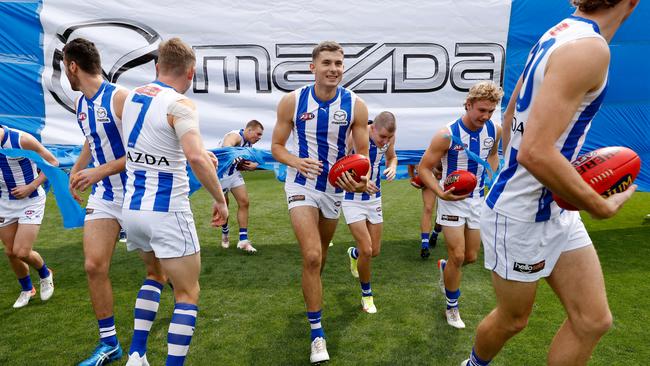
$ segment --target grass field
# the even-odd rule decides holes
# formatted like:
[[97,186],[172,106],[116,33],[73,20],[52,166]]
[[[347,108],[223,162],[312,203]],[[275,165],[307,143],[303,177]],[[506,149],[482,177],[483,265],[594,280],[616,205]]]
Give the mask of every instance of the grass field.
[[[468,328],[460,331],[447,326],[444,316],[445,301],[436,284],[438,277],[434,261],[445,254],[444,239],[425,262],[419,258],[419,234],[420,196],[406,181],[385,183],[383,191],[385,223],[382,253],[373,263],[373,291],[379,312],[371,316],[360,311],[358,282],[349,274],[346,250],[353,242],[347,228],[340,222],[323,276],[324,293],[323,318],[332,365],[457,365],[469,355],[477,324],[492,308],[495,302],[488,271],[478,264],[467,267],[462,286],[461,311]],[[246,176],[252,204],[249,234],[259,252],[254,256],[248,256],[233,248],[223,249],[219,246],[220,234],[208,225],[210,199],[203,190],[191,197],[202,247],[202,289],[198,322],[188,358],[187,365],[308,365],[309,349],[309,329],[300,287],[301,261],[296,241],[289,223],[282,185],[268,172],[254,172]],[[56,291],[50,302],[42,303],[38,297],[22,310],[11,309],[20,288],[6,261],[0,267],[0,336],[0,365],[73,365],[86,357],[97,342],[97,325],[90,305],[83,266],[81,230],[64,230],[53,197],[49,197],[46,216],[36,247],[56,273]],[[615,318],[613,329],[601,340],[590,365],[642,365],[650,358],[650,338],[646,326],[650,321],[650,268],[650,221],[643,220],[650,211],[650,193],[637,193],[616,218],[597,222],[585,217],[585,222],[601,258],[611,308]],[[528,328],[511,341],[494,361],[493,365],[543,365],[549,344],[564,315],[561,305],[547,285],[542,282]],[[133,304],[144,275],[143,267],[134,253],[127,253],[124,244],[118,244],[111,269],[115,300],[115,316],[119,339],[127,351],[133,325]],[[149,340],[148,357],[152,365],[163,365],[166,354],[166,336],[173,306],[172,292],[166,287],[162,296],[160,309]],[[236,235],[235,210],[231,206],[231,232]],[[116,364],[127,363],[126,357]]]

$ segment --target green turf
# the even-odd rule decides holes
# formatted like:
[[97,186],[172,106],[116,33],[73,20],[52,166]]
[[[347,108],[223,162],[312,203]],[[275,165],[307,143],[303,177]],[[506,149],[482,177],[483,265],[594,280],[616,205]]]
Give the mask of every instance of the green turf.
[[[385,183],[383,190],[385,225],[382,253],[373,263],[373,290],[379,311],[375,316],[362,313],[359,304],[360,286],[349,274],[346,250],[352,243],[348,229],[340,222],[323,276],[324,289],[323,324],[327,334],[331,365],[456,365],[470,353],[477,323],[493,308],[494,300],[489,273],[479,264],[467,267],[462,285],[461,310],[468,329],[460,331],[447,327],[443,312],[445,302],[436,285],[435,259],[444,255],[444,242],[437,247],[428,261],[419,259],[419,232],[420,196],[406,181]],[[233,248],[225,250],[219,247],[219,233],[208,225],[210,199],[203,190],[192,196],[192,202],[202,247],[202,264],[200,312],[187,363],[191,365],[292,365],[309,364],[309,330],[300,285],[301,260],[295,238],[289,224],[282,186],[267,172],[255,172],[246,175],[252,206],[249,233],[259,251],[256,256],[248,256]],[[20,289],[6,261],[0,268],[3,285],[0,289],[0,365],[72,365],[88,355],[97,341],[97,326],[90,306],[83,267],[81,230],[64,230],[54,200],[50,196],[46,216],[36,247],[56,273],[56,292],[48,304],[35,299],[26,308],[15,310],[10,308]],[[639,192],[615,219],[603,221],[584,219],[602,260],[611,308],[615,318],[613,329],[605,336],[595,352],[591,365],[644,364],[650,357],[649,337],[645,325],[649,323],[650,261],[650,223],[643,219],[650,211],[650,194]],[[550,342],[565,314],[547,284],[541,284],[528,328],[506,345],[493,365],[542,365]],[[119,244],[114,255],[111,273],[115,295],[115,314],[119,339],[127,351],[132,331],[132,307],[144,274],[143,267],[135,254],[127,253],[123,244]],[[167,287],[163,292],[160,309],[149,340],[148,358],[153,365],[163,365],[166,354],[166,335],[173,305],[171,291]],[[236,235],[237,227],[233,224],[231,232]],[[126,358],[116,364],[125,364]]]

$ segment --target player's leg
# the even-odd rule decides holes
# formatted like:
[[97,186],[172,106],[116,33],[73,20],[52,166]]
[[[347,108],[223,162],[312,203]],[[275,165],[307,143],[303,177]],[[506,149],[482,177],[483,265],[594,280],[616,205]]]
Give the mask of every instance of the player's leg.
[[41,300],[46,301],[52,297],[54,290],[53,276],[52,272],[47,266],[40,254],[32,249],[40,230],[40,224],[24,224],[19,221],[14,240],[14,245],[13,247],[15,255],[34,268],[38,270],[40,281],[40,296]]
[[353,258],[356,257],[362,298],[362,310],[369,313],[376,313],[376,308],[372,300],[365,299],[373,296],[370,282],[371,276],[371,272],[370,268],[373,251],[373,244],[371,235],[366,224],[367,220],[363,219],[362,221],[357,221],[349,224],[348,226],[352,235],[357,243],[356,247],[349,251],[349,256]]
[[168,258],[160,259],[160,263],[163,271],[174,286],[174,290],[175,305],[168,332],[168,348],[167,365],[183,365],[187,354],[196,323],[196,319],[198,314],[198,304],[200,288],[199,286],[200,262],[200,251],[191,255],[175,258]]
[[431,248],[429,238],[432,227],[432,218],[434,211],[435,207],[436,197],[432,190],[424,188],[421,191],[422,196],[423,208],[422,212],[420,229],[421,235],[421,258],[428,258],[430,254],[430,250]]
[[[221,246],[224,248],[228,248],[230,244],[229,239],[229,227],[228,218],[227,221],[222,225],[221,230],[222,235],[221,238]],[[223,191],[227,207],[228,205],[229,207],[229,194],[228,196],[229,189],[224,188]]]
[[461,269],[465,260],[465,225],[459,226],[452,226],[442,225],[446,243],[448,256],[447,260],[442,259],[438,261],[438,265],[443,283],[444,291],[446,298],[446,315],[448,324],[457,328],[464,328],[465,325],[460,317],[459,312],[460,284],[462,274]]
[[126,366],[139,366],[149,364],[146,358],[147,344],[147,340],[153,323],[157,314],[161,295],[164,285],[167,281],[159,261],[155,256],[153,252],[146,252],[139,250],[139,255],[146,266],[147,275],[138,293],[135,304],[134,311],[134,328],[133,335],[129,351],[129,360]]
[[13,250],[14,238],[18,225],[17,221],[6,224],[0,228],[0,240],[3,242],[5,254],[9,261],[11,267],[15,274],[21,286],[21,291],[18,298],[13,305],[14,308],[20,308],[26,306],[31,298],[35,295],[36,291],[33,285],[29,271],[29,266],[15,255]]
[[480,250],[481,238],[479,229],[470,229],[469,227],[465,227],[465,246],[464,261],[464,265],[470,264],[476,262],[478,257],[478,253]]
[[231,192],[235,199],[238,205],[237,218],[239,229],[239,240],[237,246],[237,248],[249,253],[255,253],[257,250],[253,247],[248,235],[249,204],[249,199],[245,183],[231,188]]
[[546,280],[560,299],[567,313],[567,318],[555,336],[549,350],[548,365],[586,365],[595,347],[600,339],[612,325],[612,316],[608,306],[603,276],[599,260],[594,248],[592,245],[562,253],[551,274]]
[[533,307],[537,286],[537,282],[522,282],[505,280],[493,272],[492,281],[496,296],[497,303],[496,308],[489,313],[480,323],[478,327],[474,345],[468,365],[475,366],[486,366],[500,351],[507,341],[526,327],[528,319]]
[[113,297],[112,288],[109,276],[109,270],[113,253],[119,233],[121,227],[117,219],[105,218],[87,219],[84,224],[83,241],[84,259],[84,267],[86,274],[91,302],[98,324],[100,341],[98,346],[90,357],[79,365],[94,365],[99,358],[117,359],[121,357],[122,351],[117,336],[113,308]]

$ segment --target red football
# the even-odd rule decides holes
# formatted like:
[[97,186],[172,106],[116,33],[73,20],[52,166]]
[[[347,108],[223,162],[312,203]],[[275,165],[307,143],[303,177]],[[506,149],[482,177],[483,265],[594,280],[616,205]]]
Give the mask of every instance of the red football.
[[470,193],[473,191],[477,184],[477,180],[476,176],[472,173],[468,171],[461,170],[457,170],[449,174],[446,178],[444,182],[444,190],[446,191],[454,187],[456,188],[453,192],[454,195],[462,195]]
[[[615,146],[613,147],[607,147],[598,149],[578,157],[572,164],[576,170],[591,187],[603,197],[607,197],[615,193],[619,193],[624,191],[630,187],[638,174],[640,170],[641,161],[638,155],[632,150],[625,147]],[[578,209],[554,194],[553,198],[561,208],[574,211]]]
[[350,173],[355,181],[361,181],[361,177],[366,175],[370,168],[370,162],[366,156],[359,154],[352,154],[339,159],[331,168],[328,175],[328,179],[331,185],[337,186],[335,181],[346,171]]
[[424,188],[424,185],[419,176],[418,174],[410,179],[410,182],[411,186],[416,187],[414,188],[420,189]]

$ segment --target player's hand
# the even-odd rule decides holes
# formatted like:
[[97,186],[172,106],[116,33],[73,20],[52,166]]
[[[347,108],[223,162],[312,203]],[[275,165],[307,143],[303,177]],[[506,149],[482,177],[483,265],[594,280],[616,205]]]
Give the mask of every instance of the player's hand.
[[72,189],[81,190],[83,193],[86,189],[99,181],[104,178],[97,168],[87,168],[76,173],[70,176],[70,180],[69,184]]
[[368,176],[362,176],[360,182],[355,181],[350,173],[347,171],[340,175],[336,182],[338,186],[348,192],[361,193],[367,191],[368,182]]
[[218,159],[214,153],[212,151],[206,150],[208,156],[210,160],[216,169],[218,168]]
[[17,186],[11,190],[11,194],[18,199],[22,199],[27,197],[38,188],[33,186],[28,184],[28,185]]
[[367,194],[372,195],[378,192],[379,190],[379,189],[376,184],[372,181],[369,180],[367,185],[366,192]]
[[605,207],[599,212],[589,212],[591,216],[595,219],[606,219],[611,217],[615,215],[623,206],[626,201],[630,199],[637,188],[637,185],[633,185],[623,192],[614,194],[610,196],[605,199]]
[[438,194],[438,197],[446,201],[458,201],[466,198],[469,197],[470,193],[469,193],[462,195],[456,195],[452,192],[455,190],[455,187],[451,187],[451,188],[445,191],[444,191],[440,194]]
[[211,223],[212,226],[216,227],[224,225],[227,221],[229,212],[228,211],[228,207],[225,202],[219,202],[215,201],[213,205],[213,211]]
[[309,179],[314,179],[321,174],[323,169],[323,165],[320,161],[310,158],[304,158],[300,159],[299,158],[299,162],[295,167],[302,175]]
[[258,165],[258,163],[252,161],[246,160],[244,160],[244,162],[240,164],[240,168],[241,170],[252,171],[256,169]]
[[387,167],[383,172],[383,173],[387,178],[389,181],[394,179],[396,175],[396,169],[393,167]]

